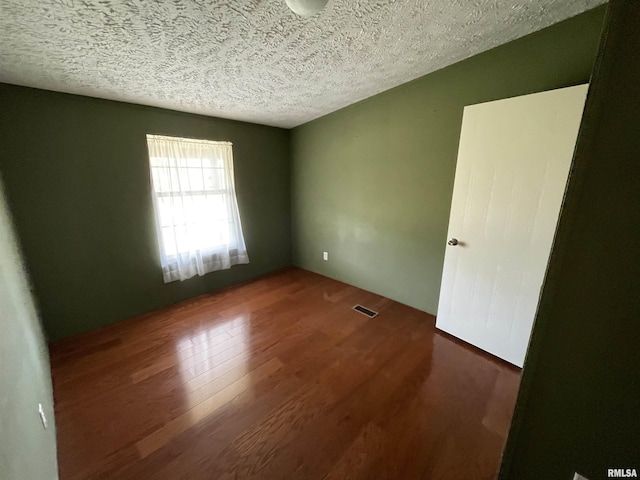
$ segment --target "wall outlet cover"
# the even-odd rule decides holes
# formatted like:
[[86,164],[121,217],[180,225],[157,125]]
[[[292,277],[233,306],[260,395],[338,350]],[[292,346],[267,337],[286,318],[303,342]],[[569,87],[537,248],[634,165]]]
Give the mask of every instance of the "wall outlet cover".
[[323,252],[323,259],[324,261],[328,261],[328,252]]

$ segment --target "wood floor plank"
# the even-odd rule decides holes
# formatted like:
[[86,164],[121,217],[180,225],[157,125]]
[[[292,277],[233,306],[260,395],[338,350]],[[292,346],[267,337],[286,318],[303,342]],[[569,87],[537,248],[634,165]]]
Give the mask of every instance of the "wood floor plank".
[[175,418],[148,436],[135,443],[142,458],[146,457],[182,433],[213,413],[219,408],[229,402],[240,393],[251,387],[252,382],[258,381],[265,376],[270,375],[282,366],[281,362],[274,358],[255,370],[247,373],[231,384],[205,399],[201,399],[183,414]]
[[384,455],[384,441],[385,433],[378,426],[373,423],[367,423],[362,429],[355,441],[352,443],[342,456],[334,465],[331,470],[324,478],[326,480],[341,480],[351,478],[370,478],[373,476],[370,472],[372,467],[380,456]]
[[[292,268],[245,284],[203,296],[50,345],[61,480],[91,479],[152,480],[271,479],[487,479],[494,478],[509,425],[519,381],[518,370],[435,329],[433,316],[363,290],[299,269]],[[380,313],[374,320],[350,309],[359,303]]]

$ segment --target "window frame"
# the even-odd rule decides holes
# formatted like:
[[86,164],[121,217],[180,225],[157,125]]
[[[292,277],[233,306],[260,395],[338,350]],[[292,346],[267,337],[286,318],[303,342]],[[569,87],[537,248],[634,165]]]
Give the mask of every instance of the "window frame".
[[[165,284],[177,280],[185,280],[194,276],[227,269],[234,265],[249,263],[235,187],[233,144],[227,141],[217,141],[151,134],[147,134],[148,164],[158,250]],[[167,245],[171,246],[172,253],[168,253]],[[194,201],[188,207],[186,201]],[[195,176],[193,170],[198,172]]]

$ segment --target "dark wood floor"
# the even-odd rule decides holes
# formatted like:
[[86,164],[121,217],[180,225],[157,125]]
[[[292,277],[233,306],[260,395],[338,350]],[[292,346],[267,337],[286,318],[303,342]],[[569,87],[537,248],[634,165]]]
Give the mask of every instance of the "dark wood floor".
[[[518,370],[436,331],[432,316],[364,291],[303,270],[294,269],[253,282],[176,305],[94,332],[59,342],[51,346],[61,480],[82,479],[377,479],[494,479],[509,425],[519,380]],[[358,302],[381,313],[373,320],[350,309]]]

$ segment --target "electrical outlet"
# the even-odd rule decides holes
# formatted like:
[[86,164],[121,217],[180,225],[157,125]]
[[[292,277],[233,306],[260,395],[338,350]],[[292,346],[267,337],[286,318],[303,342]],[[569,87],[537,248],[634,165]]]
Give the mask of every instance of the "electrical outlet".
[[42,405],[40,402],[38,405],[38,410],[42,424],[44,429],[47,429],[47,421],[43,406]]
[[583,476],[576,472],[575,473],[573,479],[574,480],[588,480],[587,478]]
[[328,252],[324,251],[326,252],[323,252],[323,259],[324,261],[328,261]]

